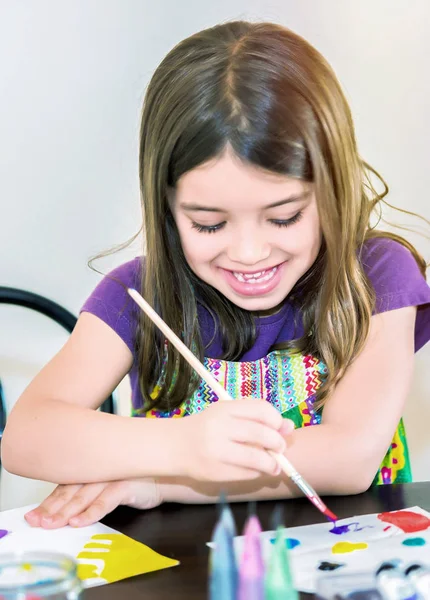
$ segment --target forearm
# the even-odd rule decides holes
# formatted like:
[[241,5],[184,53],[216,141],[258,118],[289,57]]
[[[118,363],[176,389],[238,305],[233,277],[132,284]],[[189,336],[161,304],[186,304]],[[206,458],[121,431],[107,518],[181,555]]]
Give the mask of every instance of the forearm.
[[[296,430],[289,438],[289,446],[285,454],[297,470],[312,486],[320,495],[343,495],[360,493],[369,487],[377,467],[373,468],[371,452],[366,453],[358,446],[364,441],[359,441],[353,432],[342,431],[328,425],[321,425]],[[161,495],[164,501],[191,503],[207,503],[216,502],[221,492],[225,492],[231,502],[240,501],[288,499],[302,495],[299,488],[282,472],[278,477],[265,476],[250,482],[198,482],[188,479],[180,479],[162,478],[159,482]]]
[[252,500],[270,500],[296,497],[300,494],[290,480],[284,481],[277,477],[262,477],[252,482],[201,482],[184,478],[162,478],[158,479],[160,495],[164,502],[175,502],[187,504],[205,504],[216,503],[219,499],[221,493],[226,494],[230,502],[244,502]]
[[58,483],[83,483],[177,474],[175,439],[177,423],[169,419],[144,419],[121,417],[100,412],[63,402],[46,400],[38,403],[28,403],[12,412],[7,424],[2,441],[2,457],[4,466],[8,471],[27,477]]

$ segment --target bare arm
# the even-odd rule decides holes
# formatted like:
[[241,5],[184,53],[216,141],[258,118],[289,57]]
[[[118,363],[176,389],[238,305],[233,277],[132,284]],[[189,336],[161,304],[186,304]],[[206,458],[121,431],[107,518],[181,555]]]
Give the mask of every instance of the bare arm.
[[[364,492],[370,485],[389,446],[403,411],[413,375],[415,307],[410,307],[372,316],[369,338],[361,354],[350,367],[325,406],[321,425],[298,429],[289,437],[289,447],[285,454],[298,470],[320,494],[350,494]],[[301,493],[285,476],[262,478],[252,482],[240,482],[222,486],[223,490],[228,491],[230,500],[269,499],[294,497]],[[220,484],[199,483],[184,479],[176,482],[163,478],[160,482],[161,495],[165,501],[200,503],[216,501],[220,490]]]
[[[114,389],[132,366],[132,355],[125,343],[104,323],[94,315],[83,313],[67,343],[36,377],[18,400],[9,417],[2,441],[2,460],[6,469],[20,475],[60,483],[86,483],[164,474],[169,475],[175,472],[174,424],[168,419],[151,420],[121,417],[102,413],[96,410]],[[149,456],[152,460],[142,460]]]
[[177,477],[186,476],[200,480],[227,480],[231,481],[255,479],[263,473],[276,473],[276,461],[265,450],[283,451],[285,444],[283,433],[285,424],[276,409],[266,403],[249,400],[216,403],[200,414],[184,419],[143,419],[103,414],[96,410],[132,366],[132,355],[125,343],[108,325],[93,315],[84,313],[70,338],[63,348],[33,381],[18,401],[9,418],[2,442],[2,455],[5,468],[20,475],[65,484],[82,484],[167,476]]

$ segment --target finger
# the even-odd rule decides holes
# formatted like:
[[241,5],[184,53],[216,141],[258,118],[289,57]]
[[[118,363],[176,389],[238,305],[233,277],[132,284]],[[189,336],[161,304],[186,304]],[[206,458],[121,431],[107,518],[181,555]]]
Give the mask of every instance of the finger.
[[266,449],[282,453],[286,450],[286,443],[284,438],[279,431],[257,422],[240,420],[234,424],[230,437],[232,441],[254,445]]
[[34,527],[40,527],[42,519],[48,517],[61,509],[82,486],[80,485],[58,485],[55,489],[38,507],[26,513],[25,518],[30,525]]
[[241,419],[256,421],[274,429],[279,430],[282,425],[283,420],[282,416],[277,409],[272,406],[268,401],[257,399],[239,399],[232,402],[232,415]]
[[295,429],[295,425],[293,421],[289,419],[285,418],[283,418],[283,422],[280,429],[279,428],[279,433],[284,437],[286,437],[290,435]]
[[83,527],[95,523],[111,512],[124,501],[126,494],[126,487],[123,482],[119,482],[110,484],[102,491],[84,511],[69,520],[69,524],[74,527]]
[[259,472],[259,474],[263,473],[274,476],[280,474],[281,470],[275,458],[265,450],[250,445],[238,443],[226,445],[228,451],[224,460],[227,464],[231,464],[246,469]]
[[73,517],[81,513],[90,506],[105,488],[110,484],[103,483],[85,484],[70,498],[68,502],[62,505],[57,511],[46,516],[41,519],[41,527],[48,529],[54,529],[66,526]]

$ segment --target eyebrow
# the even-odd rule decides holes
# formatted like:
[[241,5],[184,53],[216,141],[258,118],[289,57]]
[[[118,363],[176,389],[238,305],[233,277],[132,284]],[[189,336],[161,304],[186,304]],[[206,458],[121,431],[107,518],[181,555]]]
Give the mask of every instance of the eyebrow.
[[[180,207],[187,211],[198,212],[217,212],[215,213],[228,212],[220,208],[205,206],[200,205],[192,203],[180,202]],[[300,194],[292,196],[288,198],[277,201],[268,205],[264,207],[264,210],[274,208],[295,202],[301,201],[305,199],[310,196],[310,191],[307,191]]]

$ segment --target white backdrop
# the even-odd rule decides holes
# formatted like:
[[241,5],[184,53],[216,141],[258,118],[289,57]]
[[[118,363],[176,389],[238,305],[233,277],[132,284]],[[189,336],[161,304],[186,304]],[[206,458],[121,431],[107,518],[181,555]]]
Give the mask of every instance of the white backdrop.
[[[388,0],[349,2],[342,0],[218,0],[212,3],[195,0],[158,0],[0,0],[0,199],[1,215],[0,254],[0,285],[22,287],[50,297],[76,313],[99,278],[85,266],[89,256],[127,239],[139,228],[137,153],[139,117],[145,87],[158,62],[175,43],[193,32],[223,20],[237,18],[276,20],[306,37],[327,57],[340,77],[353,108],[361,152],[385,177],[391,186],[391,202],[430,218],[427,187],[430,129],[430,71],[426,60],[430,53],[430,5],[427,0]],[[9,406],[13,403],[28,380],[64,342],[66,335],[42,316],[30,314],[23,309],[0,306],[0,372]],[[416,479],[430,479],[430,447],[427,430],[430,414],[430,384],[424,373],[430,357],[430,347],[418,354],[416,376],[406,415]],[[26,485],[4,473],[0,498],[2,509],[38,499],[48,488]],[[139,252],[137,247],[101,264],[106,269]],[[430,259],[430,241],[412,236],[419,249]]]

